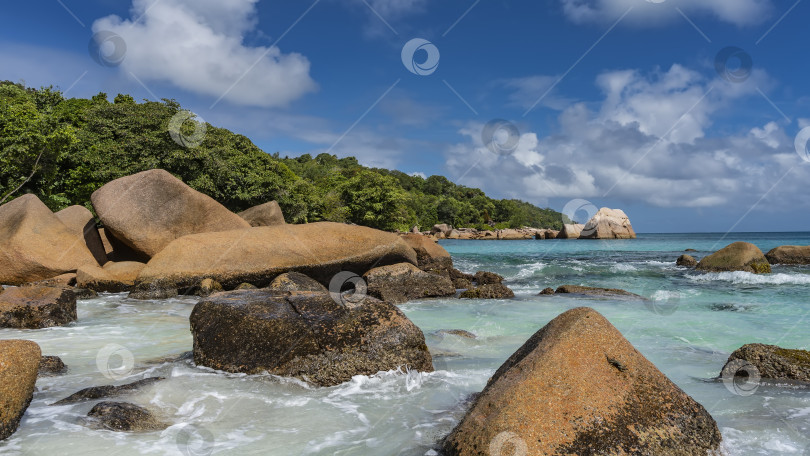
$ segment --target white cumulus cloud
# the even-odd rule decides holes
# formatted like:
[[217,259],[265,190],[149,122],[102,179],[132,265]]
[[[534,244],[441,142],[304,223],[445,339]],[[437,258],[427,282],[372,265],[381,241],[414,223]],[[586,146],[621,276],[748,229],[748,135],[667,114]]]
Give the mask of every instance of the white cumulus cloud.
[[224,95],[223,99],[235,104],[268,107],[283,106],[318,88],[310,75],[310,63],[305,56],[295,53],[283,53],[278,47],[246,46],[243,38],[256,27],[256,0],[162,0],[157,2],[145,0],[133,0],[131,19],[109,16],[96,20],[93,25],[93,32],[109,31],[121,36],[126,44],[126,54],[120,68],[128,74],[132,72],[139,80],[166,82],[183,89],[217,99]]
[[629,9],[633,8],[628,17],[631,21],[648,25],[662,20],[666,20],[681,16],[676,7],[686,14],[710,15],[719,20],[741,26],[747,25],[758,24],[772,12],[773,8],[772,0],[668,0],[658,1],[632,0],[560,0],[564,12],[569,19],[576,23],[609,22],[614,21]]

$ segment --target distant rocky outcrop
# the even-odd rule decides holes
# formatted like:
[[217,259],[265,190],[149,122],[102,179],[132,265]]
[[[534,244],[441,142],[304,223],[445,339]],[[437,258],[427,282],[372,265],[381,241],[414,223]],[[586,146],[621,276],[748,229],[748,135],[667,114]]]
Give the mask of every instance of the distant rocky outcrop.
[[7,439],[16,431],[22,418],[32,399],[41,359],[41,351],[39,345],[34,342],[26,340],[0,340],[0,441]]
[[727,378],[736,376],[741,368],[749,365],[754,367],[761,378],[775,380],[786,380],[810,383],[810,351],[793,349],[787,349],[773,345],[768,345],[755,343],[745,345],[733,352],[729,357],[721,372],[721,377]]
[[698,270],[710,272],[735,271],[742,271],[751,272],[757,274],[771,272],[771,267],[761,250],[756,246],[750,243],[744,242],[734,242],[726,247],[710,255],[703,258],[698,264],[696,268]]
[[211,198],[191,188],[165,170],[154,169],[111,181],[92,194],[91,201],[106,231],[135,251],[148,257],[153,257],[175,239],[191,234],[224,231],[250,227],[249,223]]
[[779,246],[769,251],[765,256],[770,264],[804,265],[810,264],[810,246]]
[[196,364],[230,372],[258,373],[267,371],[272,374],[303,379],[320,386],[338,385],[357,375],[367,375],[398,368],[407,368],[423,372],[432,372],[432,361],[421,330],[393,305],[370,297],[338,303],[329,293],[283,293],[267,290],[248,290],[219,293],[201,301],[196,305],[190,317],[194,346],[194,360]]
[[34,195],[28,193],[0,206],[0,283],[14,285],[38,281],[75,271],[80,267],[87,264],[98,264],[84,242],[77,239],[77,234],[69,228]]
[[636,235],[628,217],[623,211],[619,209],[601,208],[583,227],[579,237],[581,239],[635,239]]
[[32,286],[25,286],[6,289],[0,293],[0,328],[38,329],[56,326],[63,326],[77,320],[76,295],[71,289],[67,288]]
[[270,201],[270,202],[255,206],[242,212],[238,213],[238,215],[248,222],[252,227],[282,225],[286,223],[281,209],[277,201]]
[[557,238],[560,239],[578,239],[585,225],[583,224],[564,224],[562,230],[558,233]]
[[497,370],[459,424],[442,443],[444,454],[451,456],[486,456],[498,454],[545,455],[583,455],[616,454],[706,456],[709,452],[718,450],[721,435],[715,422],[704,408],[681,390],[644,357],[600,314],[589,308],[577,308],[562,314],[536,333]]

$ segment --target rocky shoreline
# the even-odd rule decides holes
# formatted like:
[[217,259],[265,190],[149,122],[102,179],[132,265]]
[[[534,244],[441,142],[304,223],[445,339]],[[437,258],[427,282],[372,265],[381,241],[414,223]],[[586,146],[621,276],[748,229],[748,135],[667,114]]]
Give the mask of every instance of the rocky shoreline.
[[[76,206],[54,214],[33,195],[24,195],[0,207],[0,284],[0,328],[35,329],[68,325],[77,320],[77,301],[103,293],[128,293],[132,299],[158,300],[181,295],[199,296],[189,320],[194,365],[235,373],[266,373],[298,379],[316,387],[334,386],[363,375],[405,368],[423,372],[432,372],[435,366],[423,333],[396,305],[423,298],[468,299],[512,299],[515,294],[498,274],[478,270],[474,275],[457,270],[450,255],[435,239],[549,239],[553,238],[628,239],[636,236],[624,212],[602,208],[585,226],[568,226],[561,232],[531,229],[472,232],[441,225],[426,233],[390,233],[363,227],[325,222],[287,226],[273,201],[236,215],[162,170],[153,170],[113,181],[93,194],[92,205],[99,220],[87,208]],[[709,413],[648,361],[602,315],[586,307],[564,312],[536,333],[500,367],[451,434],[439,443],[445,455],[499,454],[504,448],[523,449],[525,454],[705,454],[719,449],[721,434]],[[13,435],[34,395],[37,376],[58,376],[70,368],[55,357],[43,356],[37,343],[21,340],[1,340],[0,349],[0,441]],[[56,404],[65,406],[78,401],[98,401],[88,415],[86,425],[121,432],[155,432],[169,426],[143,405],[106,400],[162,380],[157,378],[125,385],[100,385],[81,390]],[[810,352],[749,343],[733,353],[719,371],[724,381],[744,375],[739,363],[752,364],[765,378],[810,383]],[[810,264],[807,247],[782,246],[764,254],[752,244],[734,243],[700,260],[679,257],[678,265],[706,272],[725,271],[771,272],[770,263]],[[606,299],[647,299],[622,290],[573,285],[549,288],[542,293]]]

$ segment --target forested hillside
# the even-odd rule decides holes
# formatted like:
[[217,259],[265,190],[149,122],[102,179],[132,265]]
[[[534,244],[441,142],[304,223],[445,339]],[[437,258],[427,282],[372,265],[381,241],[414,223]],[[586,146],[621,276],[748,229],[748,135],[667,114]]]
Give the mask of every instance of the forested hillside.
[[[111,103],[106,94],[100,93],[90,99],[66,98],[54,88],[35,89],[7,81],[0,83],[0,200],[8,201],[24,193],[34,193],[54,211],[75,204],[88,204],[92,192],[111,180],[148,169],[162,168],[174,174],[192,187],[212,197],[235,212],[272,200],[278,200],[289,223],[300,223],[327,220],[353,223],[388,230],[406,230],[415,224],[426,229],[437,223],[446,223],[461,227],[488,228],[487,222],[493,221],[498,228],[527,226],[560,229],[562,222],[561,214],[517,200],[498,200],[487,197],[481,190],[457,185],[440,176],[423,178],[396,171],[363,167],[352,157],[342,159],[326,154],[291,158],[265,153],[244,136],[207,124],[199,145],[184,147],[170,136],[169,122],[182,108],[173,100],[136,102],[131,96],[118,94]],[[194,121],[182,123],[181,132],[192,138],[195,130]]]

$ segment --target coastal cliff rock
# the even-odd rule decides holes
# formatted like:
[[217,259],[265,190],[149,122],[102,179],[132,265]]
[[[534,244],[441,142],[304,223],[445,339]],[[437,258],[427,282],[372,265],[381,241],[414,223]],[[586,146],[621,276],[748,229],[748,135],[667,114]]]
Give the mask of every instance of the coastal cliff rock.
[[266,226],[281,225],[286,223],[279,205],[276,201],[270,201],[270,202],[255,206],[242,212],[238,213],[238,215],[248,222],[252,227]]
[[0,340],[0,441],[7,439],[17,430],[21,419],[32,399],[41,358],[41,351],[39,345],[34,342],[25,340]]
[[676,265],[679,266],[689,267],[693,268],[697,266],[698,262],[695,258],[688,254],[684,254],[679,257],[676,261]]
[[810,383],[810,351],[782,348],[777,346],[754,343],[742,346],[731,354],[721,372],[721,377],[734,376],[735,372],[741,365],[750,364],[756,368],[761,378],[777,380],[790,380]]
[[63,326],[77,319],[76,300],[76,294],[69,288],[26,286],[6,289],[0,293],[0,328],[37,329],[56,326]]
[[250,224],[209,197],[191,188],[165,170],[154,169],[111,181],[93,193],[91,197],[92,204],[106,231],[137,252],[152,258],[172,241],[186,235],[249,228]]
[[581,239],[635,239],[636,235],[628,217],[623,211],[619,209],[601,208],[583,227],[579,237]]
[[398,235],[364,227],[326,222],[299,225],[280,225],[222,232],[188,235],[173,241],[151,260],[139,275],[137,282],[149,283],[159,279],[169,280],[182,289],[196,286],[205,278],[212,278],[229,290],[244,282],[261,287],[267,286],[278,274],[293,271],[301,272],[326,285],[337,272],[346,271],[363,274],[372,267],[407,262],[416,264],[416,253]]
[[84,242],[77,242],[77,235],[69,228],[34,195],[26,194],[0,206],[0,284],[16,285],[48,279],[65,273],[74,272],[84,264],[98,264]]
[[761,250],[753,244],[745,242],[735,242],[720,250],[702,259],[695,269],[710,272],[735,271],[742,271],[751,272],[757,274],[771,272],[771,267]]
[[320,386],[331,386],[346,382],[356,375],[370,375],[383,371],[406,367],[423,372],[433,372],[432,362],[422,331],[393,305],[368,297],[356,302],[337,303],[329,293],[301,293],[288,295],[266,290],[222,292],[201,301],[195,306],[190,318],[194,344],[194,360],[196,364],[230,372],[258,373],[266,371],[276,375],[301,378]]
[[417,266],[424,271],[439,270],[448,270],[453,268],[452,258],[448,252],[434,240],[429,237],[418,234],[411,234],[409,233],[401,236],[405,243],[415,251],[417,259]]
[[449,278],[439,275],[426,272],[409,263],[400,263],[393,265],[377,267],[365,273],[363,277],[367,284],[367,291],[368,295],[392,304],[400,304],[410,300],[434,297],[455,296],[456,289]]
[[717,450],[721,440],[721,435],[714,420],[704,408],[676,386],[630,344],[603,316],[590,308],[578,308],[563,313],[537,332],[498,369],[460,423],[443,442],[444,455],[465,456],[503,454],[541,455],[566,454],[587,455],[614,454],[706,456],[709,451]]
[[558,233],[557,238],[560,239],[578,239],[585,225],[581,224],[564,224],[562,230]]
[[115,293],[132,290],[137,277],[145,266],[145,263],[135,262],[116,262],[110,261],[102,267],[94,266],[84,266],[77,271],[77,286],[99,292],[108,292]]
[[83,206],[74,205],[55,213],[56,217],[82,242],[83,242],[99,264],[102,265],[107,262],[107,255],[103,243],[96,225],[95,219],[91,212]]
[[810,264],[810,246],[779,246],[769,251],[765,256],[770,264],[806,265]]

